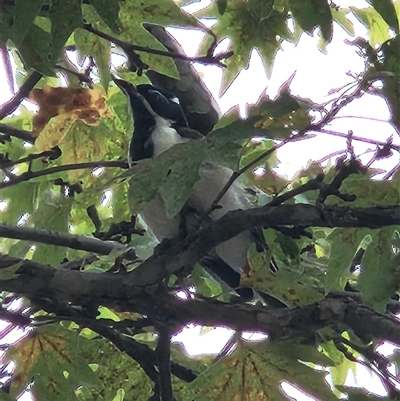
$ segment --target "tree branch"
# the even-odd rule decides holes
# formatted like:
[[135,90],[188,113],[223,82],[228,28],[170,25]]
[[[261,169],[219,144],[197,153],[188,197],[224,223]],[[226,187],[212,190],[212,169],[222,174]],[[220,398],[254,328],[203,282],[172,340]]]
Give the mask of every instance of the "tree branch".
[[[253,227],[307,226],[358,228],[362,227],[377,228],[396,225],[400,225],[400,205],[371,207],[367,208],[353,208],[341,206],[326,206],[319,208],[312,205],[301,204],[293,205],[284,204],[275,206],[266,205],[260,208],[233,211],[229,212],[221,218],[174,246],[170,247],[162,253],[150,257],[131,272],[124,276],[127,285],[147,286],[159,283],[168,275],[178,272],[184,267],[194,266],[198,260],[220,244]],[[0,236],[67,247],[107,255],[114,249],[121,250],[129,250],[125,246],[115,243],[111,243],[84,236],[80,236],[24,227],[16,227],[0,224]],[[136,255],[130,255],[133,259]]]
[[1,120],[16,110],[24,98],[28,96],[29,93],[40,80],[43,75],[36,71],[33,71],[26,80],[19,90],[8,102],[4,103],[0,110],[0,120]]
[[127,246],[114,242],[104,241],[91,237],[61,233],[43,229],[9,226],[4,224],[0,224],[0,237],[6,238],[10,238],[29,241],[43,243],[51,245],[61,246],[84,251],[92,252],[103,255],[107,255],[113,251],[128,251]]
[[27,171],[18,176],[16,176],[8,181],[4,181],[0,183],[0,189],[8,187],[23,182],[36,178],[57,173],[62,172],[74,170],[85,169],[92,169],[98,167],[114,167],[128,169],[128,163],[123,160],[116,160],[114,161],[104,161],[88,162],[72,164],[68,164],[45,169],[33,172],[34,171]]
[[165,254],[150,257],[127,276],[129,280],[139,285],[147,285],[162,281],[166,275],[166,271],[170,274],[176,273],[183,267],[187,268],[194,265],[200,258],[212,250],[219,244],[232,238],[244,231],[256,227],[279,227],[284,226],[317,227],[329,227],[358,228],[362,227],[377,228],[387,226],[400,225],[400,205],[380,206],[365,208],[353,208],[342,206],[324,206],[320,208],[312,205],[301,204],[293,205],[284,204],[277,206],[264,205],[264,207],[245,210],[230,211],[221,218],[175,246],[168,249]]
[[212,203],[210,210],[206,213],[208,214],[217,208],[219,202],[229,189],[236,180],[244,173],[250,169],[258,165],[261,161],[265,159],[287,143],[292,142],[308,139],[310,139],[310,136],[305,136],[306,129],[305,127],[304,132],[294,135],[269,149],[264,152],[252,161],[237,171],[234,171],[229,179],[225,185],[217,196]]
[[156,350],[158,364],[159,370],[159,382],[161,401],[174,401],[172,385],[171,377],[170,358],[170,335],[167,329],[160,328],[159,331],[159,335]]
[[[394,150],[400,153],[400,145],[392,144],[394,143],[388,144],[387,140],[386,142],[385,142],[373,139],[361,137],[356,135],[351,135],[351,139],[354,140],[379,146],[385,147],[389,147]],[[323,128],[322,128],[317,132],[324,134],[345,138],[349,138],[349,134]]]
[[[29,155],[23,158],[16,160],[0,160],[0,167],[1,169],[13,167],[19,164],[31,162],[34,160],[42,158],[49,157],[55,154],[54,150],[48,150],[40,153],[32,154]],[[61,154],[61,150],[60,153],[58,154]]]
[[0,132],[7,134],[7,135],[12,136],[25,141],[32,144],[35,142],[34,134],[32,132],[28,131],[27,131],[13,127],[6,124],[0,123]]
[[[18,262],[22,265],[16,273],[16,279],[0,280],[0,290],[15,292],[33,299],[51,295],[61,303],[69,302],[84,305],[87,301],[94,305],[103,305],[122,311],[136,312],[146,315],[157,325],[163,326],[167,320],[169,324],[184,326],[190,322],[206,326],[226,326],[238,331],[259,331],[268,333],[272,341],[303,337],[308,338],[318,330],[327,327],[346,327],[360,333],[368,333],[376,339],[400,344],[400,321],[392,316],[378,313],[356,300],[359,294],[350,292],[342,294],[332,293],[322,300],[302,307],[273,309],[251,305],[230,304],[210,299],[206,300],[187,299],[183,300],[165,291],[146,291],[135,283],[125,280],[129,274],[121,275],[116,274],[81,272],[61,269],[55,270],[31,261],[0,255],[0,262],[7,264]],[[34,284],[32,280],[32,265],[36,270]],[[94,329],[102,335],[100,328]]]
[[183,54],[175,53],[132,44],[121,40],[98,30],[89,24],[84,24],[83,28],[92,33],[98,36],[115,44],[123,49],[127,53],[134,51],[138,51],[161,56],[173,58],[180,59],[192,62],[196,62],[204,64],[217,65],[221,67],[226,67],[222,62],[223,59],[227,59],[233,55],[232,51],[225,52],[214,56],[207,54],[206,56],[192,57],[187,56]]

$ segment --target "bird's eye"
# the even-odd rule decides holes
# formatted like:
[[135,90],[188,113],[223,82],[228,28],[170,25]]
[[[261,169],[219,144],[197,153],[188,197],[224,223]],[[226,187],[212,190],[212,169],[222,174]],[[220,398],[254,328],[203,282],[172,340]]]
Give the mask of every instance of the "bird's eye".
[[169,103],[168,100],[163,94],[156,90],[152,90],[148,92],[148,94],[150,97],[150,102],[156,102],[160,104],[167,104]]

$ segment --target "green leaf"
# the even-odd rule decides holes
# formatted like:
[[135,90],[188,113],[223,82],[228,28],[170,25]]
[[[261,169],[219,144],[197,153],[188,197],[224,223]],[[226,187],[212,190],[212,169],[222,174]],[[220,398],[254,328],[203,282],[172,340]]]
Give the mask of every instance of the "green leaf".
[[380,312],[384,312],[386,304],[390,301],[391,297],[400,287],[400,254],[395,256],[392,246],[394,233],[392,228],[384,228],[384,229],[371,231],[372,240],[367,249],[361,263],[362,267],[357,286],[360,290],[362,294],[362,298],[364,302]]
[[56,62],[67,40],[75,29],[82,26],[83,21],[82,17],[81,0],[70,0],[66,1],[62,0],[52,0],[49,12],[49,17],[51,21],[51,48],[52,60]]
[[332,17],[334,21],[338,23],[349,35],[354,36],[355,34],[354,27],[353,23],[349,20],[347,16],[349,12],[349,9],[345,8],[338,8],[340,9],[331,8]]
[[146,204],[152,200],[156,195],[164,180],[165,171],[164,173],[159,166],[150,159],[146,159],[141,161],[124,175],[130,177],[128,192],[128,200],[131,214],[136,214],[140,212]]
[[[287,341],[275,342],[265,341],[257,344],[247,343],[239,344],[239,348],[231,355],[214,364],[194,381],[192,385],[197,394],[195,399],[199,401],[223,399],[236,399],[238,394],[243,394],[246,400],[283,401],[287,400],[279,385],[283,381],[287,381],[296,385],[309,395],[327,401],[337,401],[326,382],[324,372],[314,370],[299,361],[309,354],[312,347],[303,345],[296,341]],[[321,356],[326,363],[330,364],[328,358]]]
[[[268,139],[264,139],[259,141],[254,142],[252,141],[247,144],[244,148],[241,156],[240,163],[240,168],[241,168],[251,163],[260,156],[275,146],[275,141]],[[275,164],[276,160],[276,153],[273,158],[271,154],[268,158],[271,165]],[[273,163],[271,163],[271,159],[275,159]],[[261,164],[265,164],[265,159]]]
[[[33,218],[32,219],[35,225],[35,228],[41,228],[49,230],[53,230],[59,232],[68,232],[68,225],[71,208],[74,198],[72,197],[65,197],[58,191],[48,189],[43,195],[38,208],[33,214]],[[61,263],[65,256],[65,248],[63,247],[37,243],[38,245],[32,259],[41,263],[56,266]]]
[[168,218],[173,217],[177,215],[185,204],[191,193],[195,184],[199,179],[199,168],[204,158],[206,149],[204,141],[191,141],[184,147],[182,144],[181,149],[177,149],[177,155],[168,157],[169,173],[164,184],[160,189],[160,193],[165,203]]
[[112,401],[123,401],[125,397],[125,391],[122,389],[118,389],[117,392],[116,396],[114,397]]
[[[356,375],[357,362],[350,360],[344,356],[342,352],[338,350],[333,341],[329,341],[322,344],[321,345],[322,350],[330,359],[334,361],[334,366],[330,366],[330,372],[332,379],[333,385],[336,387],[340,386],[344,384],[348,375],[350,371],[355,375]],[[341,394],[335,387],[335,393],[338,398]]]
[[210,161],[227,166],[233,170],[237,170],[240,160],[242,147],[245,142],[256,136],[270,138],[288,138],[294,130],[300,130],[310,124],[310,118],[305,110],[300,107],[298,100],[286,91],[282,91],[278,98],[273,101],[263,95],[255,106],[250,109],[249,116],[246,120],[241,120],[234,111],[223,118],[224,122],[220,123],[221,128],[217,128],[206,137],[207,145],[208,149],[206,158]]
[[227,6],[228,0],[217,0],[217,5],[219,14],[222,15],[225,13]]
[[396,12],[394,4],[392,0],[367,0],[376,10],[383,18],[390,27],[397,33],[399,33],[399,21]]
[[[162,50],[166,50],[149,32],[142,27],[142,22],[147,22],[159,24],[163,26],[182,26],[199,28],[199,24],[196,18],[182,11],[178,5],[172,0],[147,0],[144,4],[142,0],[127,0],[120,3],[120,17],[121,25],[120,38],[130,43],[134,43]],[[170,76],[177,77],[176,66],[170,58],[141,53],[140,58],[154,70],[161,71],[165,74]]]
[[[1,199],[8,203],[7,208],[1,214],[1,220],[2,222],[15,225],[18,219],[25,213],[31,214],[36,207],[37,202],[40,191],[40,183],[28,181],[29,182],[24,182],[2,189],[0,193]],[[25,196],[20,196],[22,192]]]
[[[262,57],[268,74],[270,74],[272,69],[273,61],[280,45],[280,39],[276,39],[279,36],[289,40],[293,37],[287,27],[286,22],[287,13],[273,10],[269,16],[254,15],[253,9],[249,11],[247,2],[237,1],[229,1],[225,13],[219,17],[218,7],[215,1],[208,7],[195,14],[200,17],[218,17],[218,24],[213,28],[213,32],[220,38],[224,38],[229,37],[231,40],[230,49],[235,53],[225,61],[227,67],[224,71],[220,92],[224,93],[239,73],[241,69],[247,68],[251,52],[256,48]],[[206,37],[198,51],[203,54],[209,47],[213,38]]]
[[111,77],[109,67],[111,54],[109,42],[88,31],[78,28],[74,33],[74,40],[77,47],[78,55],[81,59],[90,54],[94,59],[99,73],[101,83],[106,92],[107,92]]
[[56,61],[53,59],[51,51],[51,39],[50,34],[35,24],[32,24],[29,29],[18,49],[25,64],[27,70],[30,69],[35,69],[45,75],[54,75],[54,71],[53,68]]
[[223,165],[235,171],[238,169],[240,158],[240,154],[243,144],[245,138],[250,139],[250,134],[254,131],[248,124],[242,121],[238,121],[223,128],[214,131],[206,136],[207,150],[206,159],[211,162]]
[[269,18],[271,14],[274,9],[274,5],[275,1],[273,0],[266,0],[262,1],[256,0],[248,0],[248,2],[247,7],[249,12],[253,17],[261,20],[265,20]]
[[90,2],[96,10],[98,14],[108,26],[111,30],[118,34],[119,31],[119,11],[120,9],[119,4],[119,0],[90,0]]
[[395,398],[391,398],[387,397],[383,398],[380,396],[376,396],[372,395],[369,391],[363,389],[350,387],[346,386],[338,386],[338,389],[344,393],[348,395],[348,400],[351,401],[383,401],[381,400],[388,401],[395,401]]
[[[382,80],[384,84],[382,91],[391,113],[391,124],[397,129],[396,127],[400,127],[400,53],[398,49],[400,48],[400,35],[396,35],[394,38],[389,40],[382,45],[380,49],[384,62],[380,69],[382,72]],[[400,5],[399,7],[399,17],[400,15]]]
[[[324,296],[313,288],[314,282],[309,285],[311,277],[309,277],[308,272],[299,272],[294,269],[287,268],[283,266],[275,273],[271,272],[270,267],[270,256],[265,252],[257,252],[253,246],[249,252],[249,263],[250,269],[246,274],[246,278],[241,281],[241,285],[251,287],[259,291],[270,295],[291,306],[300,306],[321,300]],[[267,243],[270,243],[267,237]]]
[[100,387],[101,383],[87,363],[81,355],[81,349],[85,349],[89,342],[72,331],[67,330],[55,325],[35,329],[35,332],[26,337],[8,350],[6,355],[7,359],[17,360],[17,371],[12,382],[11,394],[17,395],[34,377],[33,394],[35,399],[60,401],[71,400],[77,400],[75,391],[83,385],[89,391]]
[[0,30],[1,34],[0,36],[1,44],[4,45],[7,43],[7,40],[13,37],[13,28],[15,15],[15,11],[12,3],[6,6],[2,4],[0,15]]
[[327,238],[327,241],[331,243],[331,248],[327,274],[326,275],[326,291],[337,290],[342,290],[344,287],[350,274],[350,269],[351,262],[365,236],[371,232],[366,229],[357,229],[335,228]]
[[83,388],[83,395],[85,400],[95,400],[108,401],[112,400],[118,390],[122,388],[125,393],[125,400],[136,400],[140,401],[148,400],[152,394],[152,383],[141,368],[138,363],[125,353],[121,351],[108,341],[101,339],[87,340],[81,343],[81,337],[79,337],[78,345],[79,355],[86,360],[87,364],[92,364],[96,366],[95,374],[102,385],[96,388]]
[[388,25],[382,17],[376,10],[375,8],[371,7],[360,9],[354,7],[350,7],[350,8],[359,21],[365,25],[368,31],[369,37],[369,42],[371,46],[380,45],[391,38]]
[[[71,164],[89,161],[102,160],[107,150],[106,141],[107,135],[109,131],[101,119],[99,125],[88,125],[83,120],[77,119],[70,126],[67,133],[59,145],[62,151],[62,160],[63,164]],[[72,170],[67,172],[69,179],[75,182],[83,176],[90,175],[90,170],[86,169],[82,170]]]
[[322,35],[326,42],[331,42],[333,31],[331,10],[327,1],[303,0],[288,0],[289,7],[294,18],[303,30],[312,34],[316,27],[320,27]]
[[128,195],[131,213],[138,213],[143,207],[147,203],[154,198],[158,191],[165,203],[168,217],[173,217],[179,213],[190,195],[195,184],[199,180],[198,170],[205,155],[206,146],[204,141],[192,141],[176,145],[164,152],[154,161],[149,159],[141,161],[138,165],[125,174],[130,177]]
[[12,39],[17,47],[19,46],[27,33],[30,27],[33,23],[35,18],[38,14],[45,0],[33,0],[29,1],[23,0],[15,0],[15,14],[13,30],[13,35]]
[[6,267],[2,266],[0,270],[0,276],[2,281],[11,280],[9,279],[14,279],[20,275],[15,273],[21,268],[23,261],[21,261]]
[[[354,206],[360,206],[364,207],[368,206],[385,205],[393,205],[400,204],[400,195],[398,190],[394,187],[390,181],[374,181],[367,175],[351,175],[342,184],[340,189],[341,193],[346,194],[356,195],[356,200],[351,204]],[[331,197],[327,203],[330,204],[334,203],[337,204],[344,204],[344,202]]]

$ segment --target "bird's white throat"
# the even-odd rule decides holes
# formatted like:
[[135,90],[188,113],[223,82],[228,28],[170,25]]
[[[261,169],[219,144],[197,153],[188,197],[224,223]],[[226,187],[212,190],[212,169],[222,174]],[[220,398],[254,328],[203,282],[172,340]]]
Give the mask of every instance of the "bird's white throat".
[[177,133],[175,129],[170,127],[171,121],[158,116],[155,117],[156,125],[151,135],[152,143],[153,141],[154,149],[153,158],[157,157],[162,153],[167,150],[174,145],[183,142],[187,141],[187,138],[183,138]]

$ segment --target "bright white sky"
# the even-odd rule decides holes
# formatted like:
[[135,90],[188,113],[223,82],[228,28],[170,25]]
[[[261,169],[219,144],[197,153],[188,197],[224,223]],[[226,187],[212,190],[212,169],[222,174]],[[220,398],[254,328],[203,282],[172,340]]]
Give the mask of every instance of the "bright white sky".
[[[255,50],[252,55],[249,69],[243,72],[220,99],[218,94],[222,73],[220,68],[213,66],[195,65],[205,83],[217,101],[223,113],[238,103],[244,116],[247,104],[255,103],[265,90],[270,98],[276,97],[278,89],[296,70],[297,72],[291,86],[292,93],[297,96],[311,99],[318,104],[328,100],[328,92],[333,88],[339,88],[353,81],[347,72],[360,73],[364,68],[364,63],[356,53],[356,47],[344,45],[344,39],[351,39],[346,32],[335,24],[333,40],[327,47],[327,54],[322,54],[317,48],[317,38],[303,35],[297,47],[285,42],[277,55],[271,80],[266,77],[261,59]],[[281,162],[279,172],[291,177],[310,160],[317,160],[332,152],[345,148],[345,139],[320,134],[314,139],[289,144],[280,149],[278,155]],[[184,343],[188,354],[194,355],[206,352],[218,353],[224,345],[231,332],[226,329],[214,329],[202,335],[200,326],[184,329],[175,339]],[[350,128],[356,135],[385,141],[390,135],[394,135],[395,143],[400,144],[400,141],[393,128],[387,123],[357,118],[343,118],[334,122],[330,128],[346,133]],[[372,117],[388,121],[389,112],[383,99],[375,96],[365,96],[350,104],[338,115],[349,116]],[[187,30],[171,29],[188,55],[195,55],[198,46],[204,34],[198,31],[188,32]],[[383,388],[379,380],[364,368],[360,367],[356,379],[349,377],[348,384],[365,386],[369,391],[383,395]],[[4,73],[0,72],[0,104],[9,99],[12,95],[8,87]],[[336,5],[345,6],[365,7],[369,4],[363,0],[335,0]],[[393,157],[374,163],[375,167],[390,169],[399,161]],[[284,386],[288,394],[298,400],[308,400],[300,391]],[[366,29],[353,17],[356,35],[366,37]],[[356,154],[373,148],[372,145],[355,142]],[[194,3],[185,9],[190,12],[212,2],[204,0],[199,3]],[[227,40],[218,47],[222,52],[228,46]],[[385,353],[393,351],[393,347],[385,347]],[[365,160],[370,160],[370,153]]]

